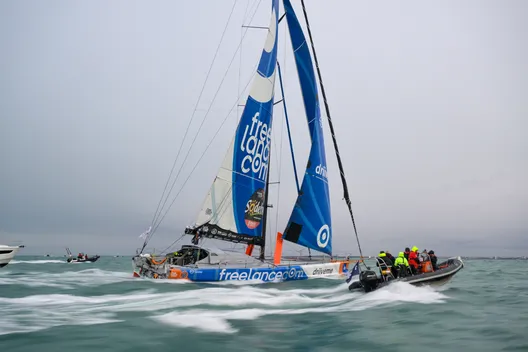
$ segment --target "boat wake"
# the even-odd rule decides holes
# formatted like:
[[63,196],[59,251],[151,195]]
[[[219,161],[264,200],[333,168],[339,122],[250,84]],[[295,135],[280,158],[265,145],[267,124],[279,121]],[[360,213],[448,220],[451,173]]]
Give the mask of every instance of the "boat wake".
[[66,262],[67,261],[55,260],[26,260],[28,261],[20,260],[13,260],[9,263],[12,264],[49,264],[54,263],[54,264],[58,263],[65,264]]
[[97,269],[85,269],[85,270],[56,273],[28,272],[22,275],[8,272],[4,275],[0,275],[0,287],[3,285],[20,285],[30,287],[51,287],[71,290],[80,287],[90,287],[99,286],[107,284],[113,284],[121,282],[134,280],[129,272],[116,272]]
[[[0,335],[35,331],[63,325],[88,325],[119,322],[130,318],[130,312],[142,312],[138,319],[148,318],[170,327],[192,328],[198,331],[222,333],[235,333],[239,330],[232,325],[233,320],[253,320],[272,315],[294,315],[314,313],[344,313],[397,304],[404,302],[424,304],[443,303],[448,296],[428,288],[417,288],[405,283],[399,283],[367,295],[360,293],[350,293],[346,283],[328,288],[308,289],[294,289],[264,288],[260,286],[226,287],[208,287],[175,292],[160,292],[152,288],[142,291],[136,291],[126,294],[113,294],[97,296],[80,296],[64,294],[33,295],[20,298],[0,298],[0,310],[4,313],[0,317]],[[85,318],[78,319],[79,315]]]

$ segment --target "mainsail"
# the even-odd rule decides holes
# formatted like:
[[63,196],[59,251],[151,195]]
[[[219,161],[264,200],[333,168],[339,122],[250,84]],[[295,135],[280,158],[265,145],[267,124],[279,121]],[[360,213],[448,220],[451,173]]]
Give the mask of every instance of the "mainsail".
[[262,245],[262,227],[268,170],[270,154],[276,60],[277,56],[278,11],[279,7],[278,0],[273,0],[271,19],[268,33],[255,77],[234,137],[221,166],[206,198],[196,222],[198,226],[192,229],[185,230],[188,234],[198,233],[202,236],[229,241]]
[[301,188],[296,202],[284,233],[284,239],[302,246],[328,254],[332,254],[332,239],[331,216],[324,139],[318,97],[317,86],[310,53],[302,29],[291,4],[289,0],[283,0],[299,78],[306,112],[312,144],[306,169]]

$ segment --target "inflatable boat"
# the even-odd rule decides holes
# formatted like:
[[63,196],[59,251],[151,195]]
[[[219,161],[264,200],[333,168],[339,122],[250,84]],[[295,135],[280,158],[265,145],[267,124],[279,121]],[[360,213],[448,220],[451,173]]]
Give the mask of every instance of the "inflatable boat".
[[88,257],[78,258],[69,257],[67,260],[68,263],[73,263],[92,262],[96,262],[100,257],[99,255],[95,255],[95,256]]
[[350,283],[349,288],[350,291],[363,290],[366,292],[370,292],[396,282],[406,282],[413,285],[419,286],[426,285],[437,286],[442,285],[449,281],[454,275],[464,267],[464,263],[460,257],[453,257],[437,265],[438,269],[431,272],[421,273],[413,275],[409,274],[408,276],[396,278],[391,274],[378,276],[376,272],[367,267],[367,271],[358,271],[359,280],[353,280],[355,275],[351,275],[346,281]]

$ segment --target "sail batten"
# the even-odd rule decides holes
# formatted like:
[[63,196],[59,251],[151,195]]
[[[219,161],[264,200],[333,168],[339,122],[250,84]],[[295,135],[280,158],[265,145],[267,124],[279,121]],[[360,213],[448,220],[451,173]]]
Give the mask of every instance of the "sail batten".
[[308,46],[300,24],[289,0],[283,0],[284,6],[299,79],[304,103],[307,122],[312,143],[306,169],[298,196],[283,236],[285,240],[328,254],[332,254],[332,234],[331,216],[327,172],[326,158],[322,125],[315,74]]
[[185,232],[232,242],[263,245],[263,228],[262,224],[270,155],[274,92],[276,71],[278,16],[278,0],[272,0],[272,7],[270,25],[256,73],[253,80],[235,135],[231,142],[223,162],[204,202],[196,222],[197,226]]

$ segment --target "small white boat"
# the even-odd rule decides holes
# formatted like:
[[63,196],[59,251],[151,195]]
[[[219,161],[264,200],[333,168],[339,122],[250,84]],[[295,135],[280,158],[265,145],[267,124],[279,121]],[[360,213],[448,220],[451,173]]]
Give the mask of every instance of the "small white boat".
[[17,246],[13,246],[1,245],[0,243],[0,268],[5,266],[13,259],[15,255],[19,250],[20,249],[25,247],[23,245]]

